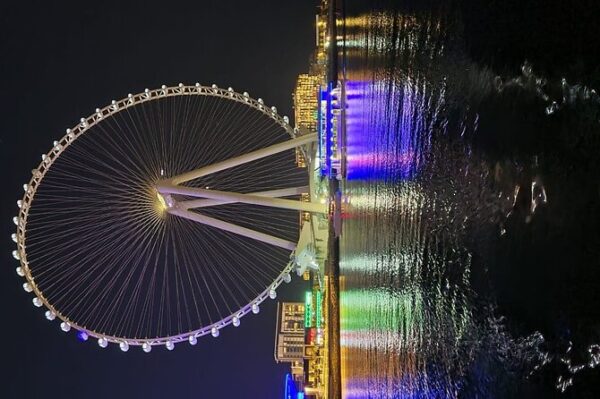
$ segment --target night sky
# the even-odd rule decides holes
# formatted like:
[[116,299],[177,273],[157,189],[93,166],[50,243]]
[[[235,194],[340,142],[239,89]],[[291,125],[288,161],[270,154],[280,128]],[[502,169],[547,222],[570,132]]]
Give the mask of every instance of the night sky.
[[[218,339],[203,337],[195,348],[181,343],[171,353],[160,347],[147,355],[137,347],[123,354],[115,344],[102,351],[93,340],[81,344],[72,333],[64,334],[57,323],[45,321],[43,310],[33,307],[31,297],[20,288],[23,281],[14,271],[18,265],[11,255],[14,246],[9,236],[15,231],[11,218],[17,214],[16,200],[22,197],[22,184],[29,180],[31,171],[56,140],[82,117],[116,99],[151,88],[180,83],[231,86],[239,92],[248,91],[254,98],[263,97],[268,105],[276,105],[282,115],[292,115],[292,92],[296,75],[308,70],[308,58],[314,46],[314,17],[317,1],[202,1],[181,3],[172,1],[128,3],[84,2],[1,2],[0,7],[0,98],[3,120],[0,130],[0,163],[2,190],[0,213],[0,299],[5,311],[1,335],[4,346],[1,352],[0,398],[282,398],[282,381],[289,366],[274,364],[273,353],[276,302],[266,301],[259,316],[244,317],[239,329],[225,328]],[[301,281],[280,289],[279,299],[296,300],[302,297]]]

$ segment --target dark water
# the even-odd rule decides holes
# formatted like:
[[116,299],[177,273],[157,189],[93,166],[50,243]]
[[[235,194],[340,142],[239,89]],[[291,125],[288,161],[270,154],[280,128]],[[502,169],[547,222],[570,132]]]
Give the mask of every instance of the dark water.
[[345,76],[347,103],[347,178],[343,185],[345,208],[340,254],[342,371],[345,398],[457,398],[600,397],[600,250],[600,99],[595,91],[600,75],[595,50],[597,41],[594,22],[582,4],[553,8],[525,0],[512,9],[507,3],[445,2],[444,6],[406,1],[366,5],[347,1],[340,36],[340,76]]

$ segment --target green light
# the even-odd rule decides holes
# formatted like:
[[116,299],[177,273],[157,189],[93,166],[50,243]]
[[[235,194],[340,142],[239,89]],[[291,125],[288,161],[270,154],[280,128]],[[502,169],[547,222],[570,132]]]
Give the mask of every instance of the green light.
[[304,313],[305,328],[311,328],[312,326],[313,311],[312,307],[312,292],[308,291],[305,295],[305,315]]
[[316,312],[315,310],[316,318],[316,328],[321,328],[322,320],[322,292],[317,290],[316,295]]

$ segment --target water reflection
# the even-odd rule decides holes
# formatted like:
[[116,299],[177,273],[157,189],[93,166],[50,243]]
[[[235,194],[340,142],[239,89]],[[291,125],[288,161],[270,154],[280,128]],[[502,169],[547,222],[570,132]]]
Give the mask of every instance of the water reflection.
[[[535,274],[544,264],[543,258],[531,256],[525,235],[539,241],[537,234],[551,206],[546,180],[552,179],[540,163],[548,164],[544,141],[533,133],[545,126],[538,121],[583,100],[598,105],[596,92],[583,86],[553,85],[535,75],[530,64],[524,63],[520,76],[502,79],[489,70],[471,63],[460,45],[461,26],[449,8],[429,6],[406,11],[382,10],[354,13],[350,5],[345,22],[344,61],[347,101],[347,178],[343,185],[345,210],[340,254],[341,286],[341,330],[343,389],[345,398],[385,398],[522,397],[546,392],[543,372],[558,361],[569,367],[566,373],[553,373],[551,388],[565,391],[573,382],[572,375],[591,368],[578,361],[561,361],[555,346],[559,340],[548,341],[542,332],[546,320],[526,328],[519,326],[498,309],[497,296],[507,295],[502,305],[510,310],[515,296],[523,295],[523,312],[552,311],[541,299],[552,295],[544,279],[523,269],[517,274],[505,265],[537,264]],[[597,348],[584,351],[585,364],[596,366]],[[542,388],[531,387],[526,378],[542,380]],[[513,154],[505,149],[527,147],[528,152]],[[590,342],[581,348],[596,348]]]

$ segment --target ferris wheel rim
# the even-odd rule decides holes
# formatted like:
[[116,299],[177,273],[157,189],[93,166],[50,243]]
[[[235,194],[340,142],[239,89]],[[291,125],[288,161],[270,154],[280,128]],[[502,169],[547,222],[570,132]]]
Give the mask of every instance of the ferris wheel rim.
[[[244,104],[270,118],[285,130],[292,139],[296,137],[297,129],[291,127],[288,117],[279,115],[276,108],[266,106],[261,98],[253,99],[247,92],[241,93],[234,91],[231,87],[224,89],[216,85],[204,86],[197,83],[193,86],[180,83],[176,86],[162,85],[160,89],[146,90],[136,94],[131,94],[102,108],[97,108],[95,112],[86,118],[81,118],[79,123],[68,129],[60,140],[55,141],[50,151],[42,155],[42,160],[36,168],[32,170],[32,177],[24,187],[25,192],[20,203],[18,216],[15,218],[17,255],[23,275],[32,292],[41,302],[40,308],[45,308],[68,326],[91,337],[104,340],[111,343],[138,346],[149,345],[154,346],[179,343],[194,337],[200,337],[211,333],[215,328],[219,330],[233,323],[234,319],[239,319],[252,311],[254,306],[258,306],[268,298],[271,292],[279,287],[283,281],[289,282],[289,276],[294,267],[294,262],[290,261],[276,278],[261,292],[243,307],[211,324],[183,333],[161,337],[147,338],[134,338],[100,333],[80,325],[61,313],[47,299],[35,282],[27,258],[26,243],[27,221],[30,209],[38,187],[56,159],[76,140],[87,131],[107,118],[136,105],[170,97],[193,96],[205,96],[228,100]],[[292,259],[295,250],[291,250],[290,257]]]

